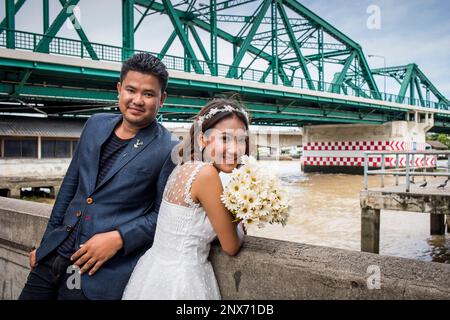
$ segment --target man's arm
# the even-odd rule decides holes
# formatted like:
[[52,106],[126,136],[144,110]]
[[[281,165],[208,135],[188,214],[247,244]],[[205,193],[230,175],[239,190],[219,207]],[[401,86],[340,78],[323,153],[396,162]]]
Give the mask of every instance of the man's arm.
[[175,166],[171,158],[171,154],[169,153],[160,172],[157,182],[157,190],[152,210],[148,213],[134,220],[120,226],[117,229],[121,236],[123,241],[123,245],[124,253],[127,254],[132,252],[136,249],[146,244],[150,244],[153,240],[157,221],[158,214],[161,203],[164,190],[168,178]]
[[92,275],[98,271],[104,263],[114,256],[122,247],[125,255],[128,254],[141,247],[152,242],[154,236],[158,214],[164,190],[167,180],[175,165],[172,161],[170,153],[169,154],[158,176],[156,197],[151,211],[143,216],[120,226],[116,230],[95,235],[85,243],[79,247],[82,247],[70,257],[76,266],[80,267],[80,272],[85,274],[89,269],[89,275]]
[[54,229],[62,225],[64,218],[65,213],[69,204],[72,200],[76,192],[78,186],[79,174],[79,152],[80,146],[83,140],[84,133],[87,123],[86,123],[84,127],[73,156],[63,181],[51,213],[47,227],[41,242],[42,243]]

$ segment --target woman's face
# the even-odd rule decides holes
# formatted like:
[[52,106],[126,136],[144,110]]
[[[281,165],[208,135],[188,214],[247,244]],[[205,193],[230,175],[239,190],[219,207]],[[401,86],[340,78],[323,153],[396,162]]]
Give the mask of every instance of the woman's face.
[[245,155],[246,147],[246,142],[248,133],[244,123],[236,116],[233,115],[219,122],[212,128],[206,131],[203,136],[203,148],[204,146],[203,156],[205,162],[212,162],[217,169],[226,173],[230,173],[237,166],[241,156]]

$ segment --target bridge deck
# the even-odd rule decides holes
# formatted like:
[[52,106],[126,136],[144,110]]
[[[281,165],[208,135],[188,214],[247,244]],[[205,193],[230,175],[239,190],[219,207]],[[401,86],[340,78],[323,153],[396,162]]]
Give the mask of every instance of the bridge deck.
[[[210,84],[214,84],[228,86],[236,88],[244,88],[260,91],[267,94],[271,92],[276,92],[284,96],[291,94],[296,95],[300,95],[318,100],[322,98],[331,101],[363,104],[368,106],[393,109],[407,111],[416,111],[446,114],[450,115],[450,110],[441,110],[398,103],[334,93],[298,88],[290,87],[282,85],[276,85],[245,80],[227,78],[210,76],[173,70],[169,70],[171,80],[172,79],[184,80],[192,82],[196,81]],[[95,70],[108,71],[106,72],[118,73],[121,67],[120,63],[97,61],[66,56],[25,51],[0,48],[0,58],[7,59],[32,62],[35,67],[39,63],[65,66],[79,68],[79,72],[88,74]]]

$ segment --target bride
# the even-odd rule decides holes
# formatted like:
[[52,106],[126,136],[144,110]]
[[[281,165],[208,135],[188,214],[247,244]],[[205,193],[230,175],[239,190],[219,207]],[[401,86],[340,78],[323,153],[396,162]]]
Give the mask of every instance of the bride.
[[224,251],[230,255],[235,255],[239,250],[243,241],[243,233],[242,223],[237,224],[220,199],[223,190],[219,172],[229,173],[238,166],[238,160],[244,154],[249,154],[249,143],[248,136],[249,120],[246,112],[242,106],[234,100],[216,99],[207,104],[196,117],[190,131],[190,139],[183,144],[179,154],[181,160],[168,179],[160,208],[153,246],[139,259],[122,296],[123,300],[177,299],[195,300],[202,299],[221,299],[220,292],[212,266],[208,259],[210,244],[217,236]]

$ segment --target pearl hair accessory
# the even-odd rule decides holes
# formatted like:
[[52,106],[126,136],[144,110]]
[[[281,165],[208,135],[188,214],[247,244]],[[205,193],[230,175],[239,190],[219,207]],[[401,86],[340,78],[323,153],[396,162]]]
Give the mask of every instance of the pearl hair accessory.
[[233,108],[233,107],[229,105],[225,105],[219,108],[212,108],[209,112],[204,115],[199,117],[196,121],[199,125],[202,125],[204,121],[209,119],[213,117],[216,114],[222,112],[238,112],[244,115],[248,121],[248,115],[246,111],[241,109]]

